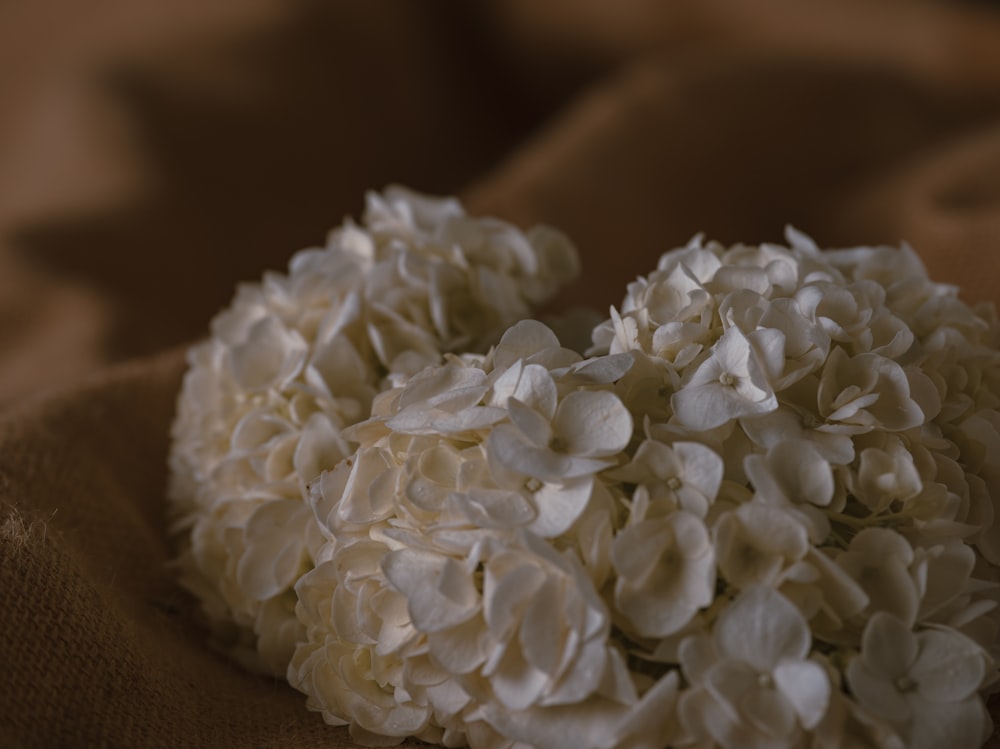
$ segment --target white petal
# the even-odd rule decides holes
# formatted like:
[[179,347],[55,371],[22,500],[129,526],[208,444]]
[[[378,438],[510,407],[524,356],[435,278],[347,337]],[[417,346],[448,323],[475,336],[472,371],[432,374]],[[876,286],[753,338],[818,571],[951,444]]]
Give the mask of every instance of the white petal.
[[688,624],[698,609],[710,603],[714,595],[715,579],[714,557],[708,533],[700,519],[691,513],[679,511],[667,517],[646,520],[628,528],[617,536],[612,547],[612,560],[619,575],[615,589],[615,604],[641,635],[661,638],[679,631]]
[[246,341],[230,350],[230,365],[235,380],[243,389],[258,390],[273,386],[282,388],[304,365],[308,347],[305,341],[297,331],[288,329],[275,317],[265,317],[253,325]]
[[674,540],[670,531],[670,526],[665,518],[658,518],[643,521],[630,526],[619,533],[616,537],[611,550],[611,556],[616,570],[621,577],[634,583],[641,583],[654,572],[662,553],[669,550],[668,546],[673,546]]
[[586,508],[592,494],[594,480],[590,476],[579,479],[571,480],[561,484],[553,483],[546,483],[532,495],[537,514],[535,520],[526,528],[542,538],[554,538],[567,531],[583,513]]
[[887,679],[882,675],[872,672],[865,664],[861,657],[856,657],[849,662],[845,675],[851,691],[859,703],[877,716],[893,722],[902,722],[911,719],[911,710],[909,704],[896,686],[895,682]]
[[919,602],[919,593],[909,571],[897,558],[882,559],[878,567],[866,565],[857,570],[848,570],[865,591],[869,598],[870,610],[883,611],[891,613],[907,622],[914,622]]
[[339,431],[325,414],[317,413],[311,416],[303,429],[302,434],[294,453],[293,462],[298,477],[306,482],[312,482],[322,471],[334,468],[339,461],[351,453]]
[[738,711],[740,698],[752,689],[758,687],[761,673],[745,662],[731,659],[723,659],[713,664],[706,672],[704,676],[704,685],[715,698],[730,711],[734,713]]
[[962,635],[955,633],[937,630],[925,630],[917,634],[918,653],[910,669],[909,675],[917,684],[920,694],[930,700],[938,702],[958,702],[972,695],[980,686],[985,674],[985,655],[978,645]]
[[518,430],[508,425],[501,424],[491,432],[487,444],[490,461],[496,460],[506,470],[537,478],[543,481],[559,482],[597,472],[608,466],[608,462],[603,460],[574,457],[554,452],[546,448],[537,447],[525,441]]
[[495,460],[503,469],[524,475],[533,476],[543,480],[560,481],[566,463],[565,456],[557,455],[549,450],[529,443],[515,427],[501,424],[490,432],[487,444],[487,450],[491,462]]
[[624,449],[631,439],[633,423],[631,414],[618,397],[613,393],[605,391],[575,391],[566,396],[559,405],[552,425],[555,436],[563,441],[565,452],[585,457],[594,457],[612,455]]
[[522,710],[530,706],[539,698],[549,681],[546,674],[529,663],[523,656],[520,648],[512,644],[506,650],[494,673],[490,676],[490,682],[496,697],[503,706],[509,710]]
[[430,364],[439,361],[441,356],[437,343],[431,333],[419,326],[402,318],[395,311],[373,304],[369,309],[369,320],[366,326],[367,335],[380,362],[391,371],[414,374]]
[[552,438],[553,434],[548,418],[529,406],[514,397],[509,399],[506,404],[511,422],[525,437],[532,445],[539,447],[547,447]]
[[245,414],[234,427],[230,441],[231,447],[237,451],[250,451],[264,445],[274,438],[292,428],[287,421],[262,409],[256,409]]
[[633,706],[622,722],[616,733],[623,739],[621,743],[624,749],[659,749],[670,744],[671,738],[679,729],[675,712],[679,692],[678,685],[678,674],[675,670],[669,672],[648,689],[637,704]]
[[550,678],[555,677],[562,658],[562,649],[564,638],[560,589],[556,581],[550,577],[534,595],[523,616],[518,636],[521,651],[528,662],[534,667],[548,674]]
[[980,698],[974,696],[958,703],[939,703],[922,700],[915,701],[914,720],[911,728],[908,749],[937,749],[944,747],[951,749],[978,749],[983,746],[989,735],[990,717]]
[[792,706],[779,691],[769,687],[755,686],[742,697],[739,704],[740,711],[746,722],[766,737],[780,740],[793,734],[796,723],[796,714]]
[[526,358],[540,351],[551,348],[560,348],[559,340],[553,332],[545,325],[535,320],[522,320],[509,328],[503,335],[493,354],[494,364],[497,368],[506,368],[514,364],[517,360]]
[[729,326],[722,337],[718,340],[713,348],[713,357],[717,360],[721,372],[726,372],[738,376],[749,376],[749,364],[752,354],[749,342],[739,328],[735,326]]
[[909,671],[918,652],[917,641],[909,627],[895,616],[884,612],[877,612],[871,618],[866,626],[862,640],[862,656],[866,665],[875,673],[885,679],[893,681],[903,676]]
[[447,364],[442,366],[429,368],[417,374],[408,380],[399,400],[399,408],[403,409],[409,406],[437,402],[443,397],[452,399],[455,393],[468,393],[471,400],[463,405],[471,405],[478,401],[475,393],[482,395],[486,388],[486,373],[475,367],[464,367],[453,364]]
[[778,664],[773,673],[775,683],[794,708],[803,727],[810,730],[818,724],[825,714],[830,700],[831,686],[827,674],[819,664],[806,660],[801,661],[786,661]]
[[678,658],[686,679],[693,684],[697,684],[703,681],[708,670],[718,659],[718,654],[715,649],[712,639],[705,634],[699,633],[684,638],[678,647]]
[[720,516],[715,529],[720,570],[729,580],[741,588],[753,583],[776,584],[777,578],[791,563],[802,558],[810,547],[807,529],[792,513],[756,499]]
[[246,549],[238,564],[237,581],[246,594],[257,600],[265,600],[279,594],[294,583],[301,572],[305,554],[305,524],[309,518],[308,508],[299,500],[276,500],[262,504],[255,510],[246,527]]
[[441,632],[432,632],[428,634],[428,646],[437,663],[451,674],[466,674],[481,666],[486,659],[493,641],[489,636],[481,618],[474,617],[468,621]]
[[801,659],[808,653],[811,641],[810,630],[802,615],[794,605],[776,591],[768,587],[758,585],[747,589],[719,615],[714,632],[716,646],[721,652],[750,664],[760,672],[769,672],[783,659]]
[[808,441],[796,440],[787,440],[779,443],[769,450],[767,461],[771,473],[780,486],[785,497],[790,501],[798,503],[808,503],[820,506],[827,506],[833,497],[834,483],[832,472],[829,464]]
[[[379,491],[384,488],[379,482],[381,478],[393,475],[391,458],[388,452],[379,448],[363,448],[355,455],[347,477],[339,503],[334,505],[338,519],[351,523],[368,523],[388,517],[393,511],[392,492]],[[332,499],[336,502],[336,492],[342,479],[341,466],[348,466],[348,461],[339,465],[336,471],[324,473],[321,485],[325,501],[329,490]]]
[[609,667],[608,645],[604,638],[594,639],[589,641],[575,653],[569,663],[569,667],[561,677],[554,688],[547,691],[547,693],[540,701],[541,705],[578,704],[592,695],[600,688]]
[[484,614],[492,635],[497,641],[506,641],[512,634],[525,602],[544,584],[545,578],[543,571],[537,566],[521,564],[512,569],[498,570],[492,558],[486,569],[484,584]]
[[630,370],[634,363],[634,357],[632,353],[607,355],[587,360],[569,368],[566,373],[559,376],[560,382],[564,384],[583,385],[593,385],[610,384],[620,379]]
[[726,749],[744,749],[749,746],[746,742],[747,734],[752,732],[740,718],[735,709],[721,703],[705,689],[695,689],[682,692],[678,701],[678,713],[686,733],[699,741],[698,746],[713,747],[720,746]]
[[489,407],[473,406],[456,412],[446,411],[440,409],[411,407],[388,419],[385,425],[394,431],[407,434],[455,435],[485,429],[502,420],[506,415],[503,409]]
[[683,467],[683,483],[695,486],[708,499],[714,499],[717,494],[723,478],[724,470],[724,464],[720,455],[715,451],[699,443],[681,441],[673,444],[673,450],[681,460]]
[[786,240],[790,246],[805,253],[810,256],[816,256],[820,254],[819,247],[811,237],[789,224],[786,224],[784,233]]
[[929,567],[926,587],[921,605],[921,619],[942,607],[960,595],[976,564],[976,555],[971,546],[961,543],[952,542],[938,548]]
[[554,414],[558,398],[558,391],[552,376],[546,368],[537,364],[525,364],[521,359],[501,374],[493,383],[489,403],[505,408],[512,397],[541,414],[546,420],[550,420]]
[[520,493],[507,490],[472,489],[466,493],[454,495],[457,509],[477,526],[488,528],[510,528],[530,524],[537,516],[536,510],[528,500]]
[[381,564],[387,578],[397,590],[407,597],[409,611],[415,626],[422,632],[440,631],[468,620],[479,611],[479,596],[471,577],[458,561],[435,554],[409,549],[403,549],[386,554]]
[[689,429],[699,431],[708,431],[747,414],[743,413],[745,402],[734,390],[716,383],[711,383],[697,386],[688,385],[673,394],[671,398],[671,405],[678,419]]
[[812,547],[806,554],[805,561],[818,572],[817,588],[821,590],[828,614],[832,614],[835,620],[843,622],[861,612],[868,603],[868,598],[861,587],[840,567],[822,551]]

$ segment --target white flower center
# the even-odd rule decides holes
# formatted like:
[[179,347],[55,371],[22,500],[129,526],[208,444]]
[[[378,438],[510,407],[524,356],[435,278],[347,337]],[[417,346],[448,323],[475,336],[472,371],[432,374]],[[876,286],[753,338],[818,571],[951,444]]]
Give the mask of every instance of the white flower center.
[[542,482],[538,479],[534,477],[529,477],[525,483],[524,486],[528,491],[532,493],[536,492],[543,486]]
[[901,692],[908,692],[912,691],[917,687],[916,682],[907,675],[904,675],[897,678],[894,683],[897,689]]
[[769,673],[760,673],[757,677],[757,682],[760,687],[765,688],[774,688],[774,681],[772,675]]
[[822,421],[815,415],[807,412],[802,417],[802,423],[805,429],[814,429],[821,425]]
[[676,476],[671,476],[666,479],[665,483],[668,488],[672,491],[677,491],[682,485],[682,481]]
[[732,374],[728,372],[723,372],[719,377],[719,381],[722,385],[727,387],[731,387],[735,386],[737,382],[737,378]]

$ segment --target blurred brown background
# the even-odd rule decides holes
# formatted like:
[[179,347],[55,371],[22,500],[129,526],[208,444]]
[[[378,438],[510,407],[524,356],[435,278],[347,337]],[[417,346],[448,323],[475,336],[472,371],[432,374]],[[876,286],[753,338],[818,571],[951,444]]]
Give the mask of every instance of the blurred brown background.
[[346,746],[344,732],[328,729],[286,688],[248,676],[206,651],[189,603],[173,585],[163,517],[166,441],[186,343],[202,335],[239,280],[254,280],[361,208],[364,192],[396,181],[424,191],[461,194],[472,208],[523,223],[548,222],[565,229],[581,247],[586,275],[561,301],[590,303],[602,310],[621,298],[626,281],[651,269],[658,254],[700,231],[725,242],[779,240],[789,222],[827,246],[910,241],[937,279],[961,285],[968,301],[1000,301],[1000,11],[996,4],[914,0],[499,0],[481,3],[405,0],[93,0],[11,0],[0,5],[0,598],[0,746]]

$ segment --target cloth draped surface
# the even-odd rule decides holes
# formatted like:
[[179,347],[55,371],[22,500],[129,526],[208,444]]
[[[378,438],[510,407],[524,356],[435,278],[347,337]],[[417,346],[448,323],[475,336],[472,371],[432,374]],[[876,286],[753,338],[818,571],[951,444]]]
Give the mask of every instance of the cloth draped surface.
[[350,747],[346,729],[327,726],[288,685],[248,674],[210,649],[194,603],[174,582],[165,495],[168,434],[188,344],[206,334],[209,319],[227,304],[237,283],[283,267],[294,250],[322,243],[327,230],[361,209],[364,192],[397,182],[428,193],[461,195],[470,212],[497,215],[525,226],[544,221],[567,231],[581,250],[585,274],[555,305],[586,303],[605,313],[635,276],[652,270],[659,254],[702,232],[725,243],[779,241],[789,223],[825,246],[911,243],[936,280],[959,285],[967,302],[1000,302],[1000,5],[906,0],[631,0],[627,2],[499,0],[482,4],[383,0],[228,0],[216,3],[41,0],[0,10],[0,400],[0,747]]

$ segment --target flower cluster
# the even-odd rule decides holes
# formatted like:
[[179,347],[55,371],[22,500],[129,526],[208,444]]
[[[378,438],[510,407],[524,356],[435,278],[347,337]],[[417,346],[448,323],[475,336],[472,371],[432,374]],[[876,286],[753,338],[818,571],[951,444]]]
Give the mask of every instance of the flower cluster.
[[294,584],[312,564],[322,539],[304,492],[306,483],[354,452],[342,430],[368,417],[373,397],[390,378],[411,375],[440,361],[443,352],[486,350],[506,327],[523,318],[578,273],[576,250],[560,232],[539,226],[526,233],[500,220],[468,217],[457,200],[426,197],[395,187],[382,194],[369,193],[362,226],[349,221],[329,235],[326,247],[300,251],[291,260],[287,274],[267,273],[261,283],[241,285],[231,306],[212,321],[212,337],[192,349],[173,430],[170,496],[186,543],[179,560],[181,580],[199,599],[218,640],[249,667],[283,676],[302,627],[295,613]]
[[[303,366],[254,401],[230,384],[240,364],[239,345],[215,343],[224,364],[192,369],[177,432],[186,440],[177,480],[195,500],[186,569],[200,575],[198,592],[217,617],[253,633],[259,649],[332,725],[346,725],[360,745],[393,745],[410,736],[451,747],[577,749],[786,749],[979,747],[992,729],[982,696],[997,685],[1000,617],[1000,327],[989,309],[970,309],[951,288],[932,283],[909,247],[824,250],[790,229],[787,245],[724,246],[699,239],[663,255],[655,271],[629,285],[624,302],[593,330],[590,350],[566,349],[549,327],[528,318],[509,326],[487,350],[448,344],[431,316],[422,321],[443,354],[402,346],[362,387],[346,377],[355,359],[346,357],[320,398]],[[275,372],[292,371],[278,348],[249,345],[247,354]],[[357,404],[314,436],[307,431],[314,413],[332,414],[341,398]],[[311,314],[314,302],[286,293],[285,320]],[[306,418],[292,416],[300,392],[318,404]],[[366,326],[368,344],[356,360],[371,363],[378,333]],[[281,481],[266,479],[266,465],[284,453]],[[322,296],[320,275],[308,269],[299,282]],[[372,282],[366,270],[350,278],[362,295]],[[303,357],[318,357],[315,333]]]

